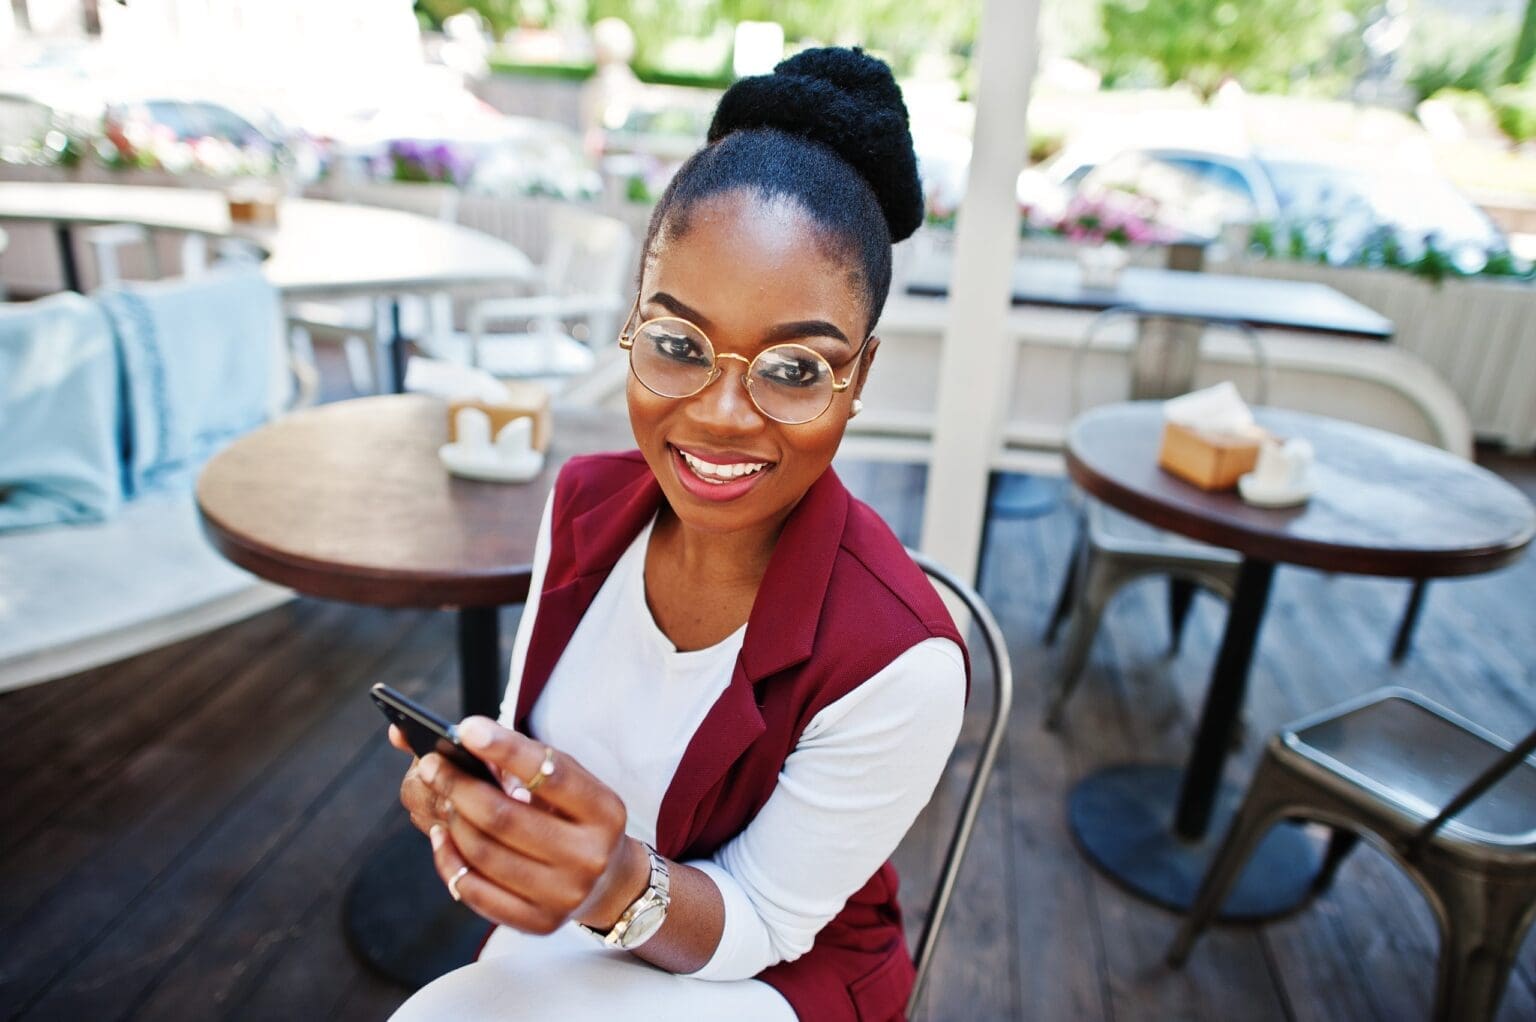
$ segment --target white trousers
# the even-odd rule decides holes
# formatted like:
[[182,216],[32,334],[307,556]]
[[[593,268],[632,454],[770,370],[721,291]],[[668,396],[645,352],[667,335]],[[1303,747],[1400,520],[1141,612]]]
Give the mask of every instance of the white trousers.
[[508,1022],[519,1020],[574,1022],[612,1022],[616,1018],[730,1019],[734,1022],[796,1022],[795,1013],[779,993],[766,983],[751,979],[727,982],[711,982],[668,973],[623,952],[606,949],[571,924],[546,937],[536,937],[498,926],[478,961],[445,975],[418,991],[392,1016],[391,1022]]

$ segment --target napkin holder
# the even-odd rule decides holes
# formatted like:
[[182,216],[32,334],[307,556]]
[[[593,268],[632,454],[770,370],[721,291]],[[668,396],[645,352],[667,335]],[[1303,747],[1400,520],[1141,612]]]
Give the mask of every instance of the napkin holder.
[[1210,491],[1228,490],[1236,487],[1239,477],[1253,470],[1257,462],[1265,434],[1257,427],[1246,433],[1220,433],[1197,429],[1172,421],[1165,421],[1158,458],[1160,467],[1202,489]]
[[450,443],[458,443],[457,413],[464,408],[478,409],[490,418],[490,436],[497,436],[506,425],[516,419],[525,417],[533,419],[532,448],[541,453],[547,451],[552,433],[552,422],[549,392],[537,384],[518,381],[503,381],[508,395],[505,401],[492,402],[470,399],[453,399],[448,402],[448,431]]
[[225,193],[228,214],[231,224],[249,227],[276,227],[278,220],[278,194],[275,189],[255,186],[236,186]]

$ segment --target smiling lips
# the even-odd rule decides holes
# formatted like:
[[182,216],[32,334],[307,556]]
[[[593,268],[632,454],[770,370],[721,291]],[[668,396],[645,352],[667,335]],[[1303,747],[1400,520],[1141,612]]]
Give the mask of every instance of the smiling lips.
[[738,455],[711,455],[706,458],[673,446],[674,458],[680,480],[691,493],[707,500],[725,500],[734,499],[751,489],[773,463],[751,459]]

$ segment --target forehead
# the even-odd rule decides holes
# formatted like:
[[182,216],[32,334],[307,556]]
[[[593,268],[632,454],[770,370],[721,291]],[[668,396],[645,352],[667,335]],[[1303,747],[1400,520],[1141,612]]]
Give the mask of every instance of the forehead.
[[806,212],[794,201],[733,191],[702,199],[687,212],[686,231],[679,235],[664,227],[653,246],[642,280],[644,296],[665,290],[724,328],[749,332],[785,321],[823,319],[836,323],[851,338],[861,333],[865,314],[857,267],[849,258],[840,256]]

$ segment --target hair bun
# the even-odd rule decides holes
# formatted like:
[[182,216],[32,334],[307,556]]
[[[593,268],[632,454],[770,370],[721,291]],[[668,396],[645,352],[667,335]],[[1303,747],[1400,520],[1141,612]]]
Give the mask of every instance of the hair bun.
[[872,189],[882,209],[893,241],[908,238],[922,222],[923,200],[906,107],[888,65],[856,48],[823,48],[804,51],[777,64],[773,73],[740,79],[727,90],[716,109],[707,140],[712,143],[739,129],[773,128],[827,145],[853,166]]

